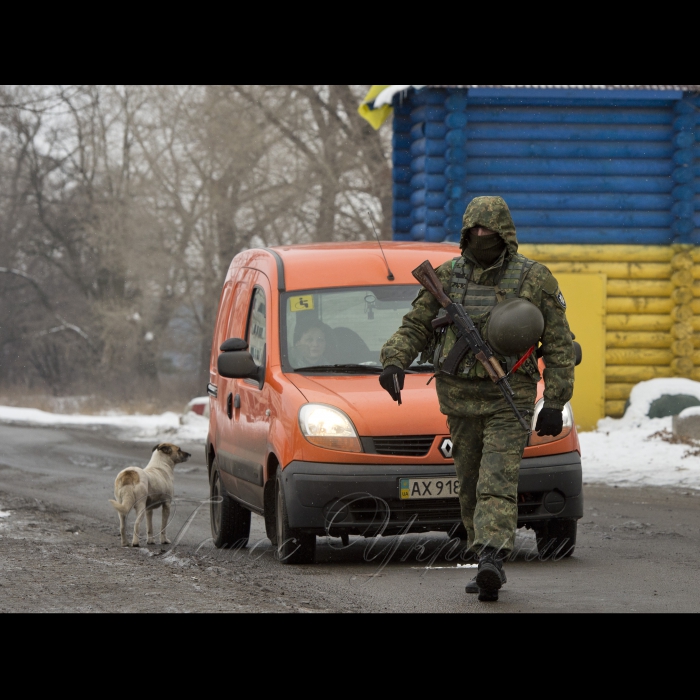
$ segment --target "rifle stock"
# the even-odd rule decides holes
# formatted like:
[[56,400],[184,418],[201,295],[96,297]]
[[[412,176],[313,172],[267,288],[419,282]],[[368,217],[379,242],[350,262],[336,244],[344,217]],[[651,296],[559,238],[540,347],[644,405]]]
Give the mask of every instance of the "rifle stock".
[[434,296],[443,307],[447,307],[451,301],[444,291],[442,285],[429,261],[426,260],[413,270],[412,274],[417,281]]

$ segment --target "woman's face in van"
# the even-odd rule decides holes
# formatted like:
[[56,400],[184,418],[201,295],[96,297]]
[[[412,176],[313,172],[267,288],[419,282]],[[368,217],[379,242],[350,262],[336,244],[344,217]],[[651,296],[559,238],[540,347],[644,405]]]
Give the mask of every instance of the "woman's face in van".
[[326,348],[325,333],[319,328],[312,328],[303,334],[297,343],[296,348],[303,356],[309,360],[315,361],[321,358]]

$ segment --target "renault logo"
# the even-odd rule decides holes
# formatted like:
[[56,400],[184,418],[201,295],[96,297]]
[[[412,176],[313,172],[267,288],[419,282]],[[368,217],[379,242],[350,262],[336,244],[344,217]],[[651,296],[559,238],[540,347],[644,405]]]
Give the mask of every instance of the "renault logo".
[[439,449],[441,453],[445,459],[452,459],[453,445],[451,438],[444,438],[440,444]]

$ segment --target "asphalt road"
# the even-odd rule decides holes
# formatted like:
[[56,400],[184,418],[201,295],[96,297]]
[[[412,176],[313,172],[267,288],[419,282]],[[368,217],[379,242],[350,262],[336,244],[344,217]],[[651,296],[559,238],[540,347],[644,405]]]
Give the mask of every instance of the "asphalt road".
[[181,444],[194,457],[176,470],[174,519],[169,529],[172,545],[122,549],[119,545],[117,515],[108,503],[117,471],[129,465],[146,466],[152,445],[125,441],[100,431],[0,425],[0,512],[0,595],[0,611],[117,611],[490,612],[698,612],[700,575],[700,492],[667,488],[617,488],[590,484],[585,486],[585,516],[579,523],[578,543],[573,557],[557,561],[538,559],[532,533],[521,529],[516,540],[517,557],[507,564],[508,581],[497,603],[481,603],[464,592],[464,585],[474,574],[443,533],[367,539],[354,536],[346,549],[336,538],[320,538],[315,565],[286,566],[275,560],[260,517],[254,515],[249,548],[236,552],[216,550],[210,541],[207,476],[202,445]]

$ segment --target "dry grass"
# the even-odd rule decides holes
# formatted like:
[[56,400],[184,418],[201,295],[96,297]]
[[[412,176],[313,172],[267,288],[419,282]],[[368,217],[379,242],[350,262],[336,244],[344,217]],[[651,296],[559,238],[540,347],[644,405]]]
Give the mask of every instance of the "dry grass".
[[53,413],[95,415],[113,412],[124,414],[141,414],[145,415],[158,414],[168,411],[181,413],[189,400],[195,396],[183,390],[178,391],[162,392],[150,397],[144,396],[127,397],[96,393],[72,396],[52,396],[42,391],[16,387],[16,388],[0,388],[0,405],[33,408]]
[[651,434],[647,439],[649,440],[654,439],[658,439],[671,444],[684,444],[690,448],[682,455],[682,458],[692,457],[696,457],[700,456],[700,441],[675,435],[671,431],[664,429]]

